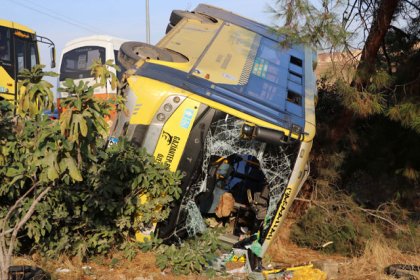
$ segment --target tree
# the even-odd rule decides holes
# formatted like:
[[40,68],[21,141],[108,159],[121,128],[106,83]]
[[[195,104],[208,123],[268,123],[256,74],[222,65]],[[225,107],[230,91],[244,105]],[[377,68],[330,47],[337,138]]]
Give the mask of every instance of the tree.
[[360,61],[358,65],[354,82],[359,87],[366,85],[374,74],[378,51],[383,44],[386,35],[389,29],[395,13],[399,4],[401,3],[401,0],[381,0],[373,14],[373,18],[369,32],[369,34],[364,45],[361,56]]
[[[82,159],[81,147],[86,148],[88,162],[92,162],[97,141],[93,141],[88,135],[96,136],[100,135],[105,136],[107,132],[107,125],[103,117],[109,113],[111,105],[107,103],[100,103],[93,100],[93,87],[87,87],[82,83],[74,87],[77,97],[71,97],[67,103],[72,106],[67,111],[71,117],[60,121],[60,127],[43,114],[44,109],[53,109],[53,95],[51,91],[52,85],[42,79],[45,75],[51,77],[52,73],[42,71],[43,65],[38,65],[29,70],[23,70],[20,74],[20,92],[21,96],[18,108],[19,116],[14,116],[10,110],[10,105],[2,103],[2,112],[0,121],[3,130],[9,132],[1,135],[2,148],[0,155],[2,162],[0,169],[0,187],[1,193],[9,193],[8,197],[3,198],[0,214],[0,261],[1,279],[8,279],[8,271],[16,244],[18,233],[31,217],[40,201],[55,187],[60,183],[69,184],[83,180],[80,170]],[[78,149],[74,152],[75,144]],[[6,208],[2,205],[11,205]]]
[[[384,205],[390,209],[396,205],[418,212],[416,197],[420,183],[420,150],[417,144],[420,140],[420,31],[420,0],[357,0],[353,1],[325,0],[319,5],[315,5],[316,1],[292,0],[278,0],[273,10],[282,20],[279,32],[285,35],[286,42],[310,43],[323,52],[328,51],[332,60],[331,70],[318,80],[317,130],[311,167],[312,181],[306,195],[314,205],[298,222],[292,233],[301,244],[320,248],[317,243],[325,237],[343,239],[334,241],[336,246],[341,242],[351,250],[358,246],[363,249],[367,236],[360,230],[367,225],[372,226],[372,218],[388,222],[386,226],[375,226],[375,235],[383,233],[382,237],[399,246],[404,243],[414,251],[418,250],[416,239],[419,228],[399,225],[387,216],[391,211],[383,209]],[[410,219],[404,220],[403,210],[395,216],[399,222],[410,224]],[[344,214],[339,208],[347,204],[357,208]],[[331,214],[327,228],[325,221],[316,221],[316,217],[325,219],[325,213]],[[317,201],[313,198],[317,195],[321,197],[323,192],[334,194],[330,199],[326,196]],[[340,32],[331,35],[332,28],[339,28]],[[339,251],[339,247],[332,246],[326,250]],[[356,215],[359,210],[360,218],[353,218],[345,215]],[[348,203],[337,203],[341,196]],[[333,207],[330,211],[325,208],[328,203]],[[355,224],[350,226],[345,224],[350,221]],[[310,231],[312,236],[305,234]]]
[[346,27],[341,20],[338,13],[345,1],[343,0],[322,0],[322,7],[317,7],[309,0],[276,0],[274,6],[269,8],[269,12],[273,14],[276,19],[280,20],[284,24],[275,26],[278,33],[286,36],[285,43],[308,43],[320,48],[347,48],[352,34]]
[[[309,43],[323,50],[329,49],[331,54],[342,53],[330,57],[348,57],[347,61],[343,63],[333,62],[334,71],[330,77],[336,88],[336,94],[340,95],[342,103],[348,111],[343,113],[343,118],[348,119],[357,116],[363,118],[376,114],[385,113],[395,120],[401,119],[402,123],[407,123],[407,119],[411,119],[409,127],[417,127],[418,119],[418,114],[411,115],[405,114],[407,107],[392,106],[389,114],[386,105],[394,104],[397,99],[399,104],[404,98],[399,98],[394,95],[402,88],[418,84],[418,76],[413,77],[409,80],[400,80],[401,84],[395,84],[398,72],[394,69],[400,66],[399,73],[405,66],[401,61],[406,58],[409,52],[413,58],[418,51],[419,34],[418,27],[420,11],[419,7],[420,1],[398,0],[383,0],[379,1],[367,0],[346,1],[340,0],[323,0],[321,5],[316,6],[310,0],[277,0],[271,11],[278,17],[283,20],[283,25],[277,29],[286,36],[286,42]],[[404,46],[399,44],[400,49],[395,49],[396,42],[405,42]],[[348,120],[346,125],[340,125],[341,129],[348,127]],[[361,55],[357,54],[356,49],[362,49]],[[394,36],[393,42],[389,41],[390,36]],[[403,116],[399,116],[398,112],[402,112]],[[401,40],[396,40],[396,34]]]
[[[23,231],[23,237],[30,246],[37,246],[38,250],[50,257],[63,253],[84,257],[90,254],[104,253],[117,246],[125,251],[127,257],[132,257],[137,245],[131,242],[134,229],[164,220],[169,214],[168,206],[180,196],[179,182],[181,177],[179,173],[173,173],[157,162],[143,149],[133,146],[122,139],[116,144],[108,148],[107,139],[109,128],[105,118],[114,111],[118,102],[123,102],[123,98],[98,99],[93,95],[94,87],[104,84],[102,80],[111,78],[106,74],[111,63],[104,65],[97,62],[92,70],[105,75],[99,75],[97,84],[89,85],[83,82],[76,84],[71,80],[66,80],[62,89],[70,94],[63,103],[65,110],[59,121],[51,120],[42,113],[45,107],[52,108],[50,85],[41,78],[49,73],[42,72],[42,66],[37,66],[24,72],[22,84],[20,105],[18,109],[19,115],[14,114],[13,106],[5,101],[0,104],[0,280],[6,280],[15,248],[19,246],[18,233]],[[147,194],[148,200],[139,210],[138,199],[140,194]]]
[[[1,208],[0,217],[0,273],[1,279],[8,279],[8,270],[17,240],[17,234],[33,214],[37,205],[47,194],[56,183],[59,176],[58,170],[61,163],[57,160],[67,161],[68,165],[64,168],[62,164],[63,173],[67,173],[75,180],[80,180],[76,176],[71,176],[77,173],[72,167],[71,158],[63,154],[63,149],[58,145],[50,145],[63,140],[54,128],[50,125],[47,117],[41,114],[45,108],[52,109],[52,85],[42,80],[43,77],[52,74],[41,71],[44,66],[37,65],[30,70],[25,70],[20,74],[21,96],[18,109],[19,115],[15,117],[10,109],[12,105],[3,103],[0,121],[2,128],[8,132],[1,135],[2,148],[0,156],[2,163],[0,167],[0,186],[2,194],[10,189],[15,190],[8,199],[14,201],[9,208]],[[2,205],[7,204],[6,200],[2,201]],[[26,206],[23,212],[22,206]]]

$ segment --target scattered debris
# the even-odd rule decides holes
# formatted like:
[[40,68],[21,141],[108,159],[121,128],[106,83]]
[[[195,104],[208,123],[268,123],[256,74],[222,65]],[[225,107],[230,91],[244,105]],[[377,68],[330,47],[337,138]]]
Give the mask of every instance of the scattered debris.
[[40,268],[39,267],[31,266],[10,266],[9,269],[9,280],[34,280],[32,279],[41,280],[50,280],[51,276],[46,272]]
[[407,272],[408,271],[420,271],[420,266],[418,265],[410,265],[398,264],[394,264],[385,268],[385,274],[390,275],[391,275],[397,278],[401,278],[411,280],[416,280],[419,279],[415,276]]
[[313,263],[314,267],[319,269],[326,273],[328,277],[329,280],[338,279],[339,265],[337,262],[329,259],[328,260],[314,261]]
[[67,268],[57,268],[55,272],[58,273],[67,273],[71,272],[71,270]]

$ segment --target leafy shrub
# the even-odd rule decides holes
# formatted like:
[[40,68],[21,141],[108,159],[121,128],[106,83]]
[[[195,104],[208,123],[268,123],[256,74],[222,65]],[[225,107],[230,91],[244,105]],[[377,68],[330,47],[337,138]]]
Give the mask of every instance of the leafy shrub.
[[[321,201],[317,201],[317,204],[308,210],[306,214],[302,216],[292,228],[291,233],[291,239],[299,245],[323,251],[327,253],[339,253],[348,256],[352,256],[359,255],[363,252],[366,242],[371,236],[373,229],[369,224],[365,216],[351,198],[342,193],[335,192],[326,185],[323,190],[324,196]],[[333,242],[326,246],[329,242]]]
[[[85,256],[105,253],[127,241],[141,225],[160,221],[168,217],[169,211],[167,207],[174,199],[179,198],[180,190],[178,186],[180,179],[179,174],[171,172],[158,163],[142,149],[139,149],[122,140],[104,152],[98,154],[97,164],[92,166],[89,170],[84,170],[83,175],[84,181],[74,185],[63,185],[52,191],[46,200],[40,203],[37,212],[27,224],[28,235],[36,243],[38,248],[48,256],[52,257],[62,253],[73,255]],[[139,206],[138,197],[143,194],[148,194],[148,202]],[[126,249],[130,246],[125,244],[121,248]]]
[[[19,116],[14,116],[12,106],[5,102],[0,103],[0,239],[0,245],[10,244],[10,248],[14,249],[15,244],[8,239],[18,242],[16,233],[22,229],[21,252],[36,248],[50,257],[65,253],[82,257],[107,252],[112,248],[119,247],[130,253],[134,247],[126,243],[138,227],[163,220],[169,215],[169,209],[165,207],[180,196],[180,174],[171,172],[157,162],[143,150],[133,146],[122,139],[115,145],[108,148],[105,137],[108,133],[109,128],[105,119],[122,99],[102,101],[93,97],[94,87],[81,82],[77,85],[68,79],[63,90],[71,94],[62,104],[67,105],[67,109],[59,121],[53,121],[41,113],[46,105],[51,107],[50,84],[43,82],[42,77],[49,74],[42,71],[42,66],[37,66],[22,74],[24,88],[21,93],[25,102],[19,108]],[[140,195],[147,195],[147,202],[141,204],[137,201]],[[2,263],[0,269],[7,274],[8,263]],[[97,72],[101,65],[95,64]],[[2,248],[2,253],[11,251]]]
[[[292,228],[291,239],[299,245],[315,249],[320,249],[325,252],[330,253],[339,253],[348,256],[360,255],[364,249],[365,243],[370,236],[370,232],[368,227],[365,223],[360,221],[356,222],[345,215],[326,215],[322,208],[316,207],[312,207]],[[333,243],[324,247],[322,246],[328,242],[332,242]]]
[[157,251],[156,264],[161,270],[170,269],[173,273],[178,275],[181,274],[187,275],[191,273],[205,273],[210,276],[214,275],[215,271],[211,269],[211,265],[216,259],[221,250],[226,249],[218,238],[219,233],[215,230],[206,230],[202,235],[196,236],[179,244],[166,245],[160,239],[152,237],[148,242],[141,244],[142,251],[148,251],[152,250]]

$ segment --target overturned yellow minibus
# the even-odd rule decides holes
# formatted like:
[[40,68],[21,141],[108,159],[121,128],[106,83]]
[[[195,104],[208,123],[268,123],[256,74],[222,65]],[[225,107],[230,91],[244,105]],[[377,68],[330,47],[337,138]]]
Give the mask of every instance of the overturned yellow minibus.
[[128,70],[129,76],[124,93],[127,99],[128,113],[121,113],[113,129],[111,141],[123,136],[146,150],[172,171],[182,171],[182,197],[172,208],[169,218],[152,229],[166,241],[177,240],[200,233],[206,226],[205,219],[226,225],[227,233],[222,238],[234,248],[245,250],[248,254],[248,261],[251,269],[257,269],[263,256],[281,226],[287,212],[309,172],[308,159],[315,133],[315,117],[314,100],[317,94],[314,70],[315,64],[313,51],[309,46],[295,45],[284,47],[281,43],[284,38],[264,25],[216,7],[200,4],[193,12],[179,11],[172,12],[165,37],[155,46],[137,42],[127,42],[120,47],[119,60]]

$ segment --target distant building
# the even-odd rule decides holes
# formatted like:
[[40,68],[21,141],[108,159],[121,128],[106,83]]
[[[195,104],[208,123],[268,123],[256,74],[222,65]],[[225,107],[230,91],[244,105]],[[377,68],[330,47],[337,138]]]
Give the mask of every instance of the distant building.
[[353,72],[352,70],[357,66],[357,62],[359,61],[362,50],[356,50],[351,53],[345,52],[327,52],[318,54],[318,60],[317,67],[315,71],[316,75],[318,79],[323,76],[331,74],[336,74],[339,70],[343,75],[349,74]]

